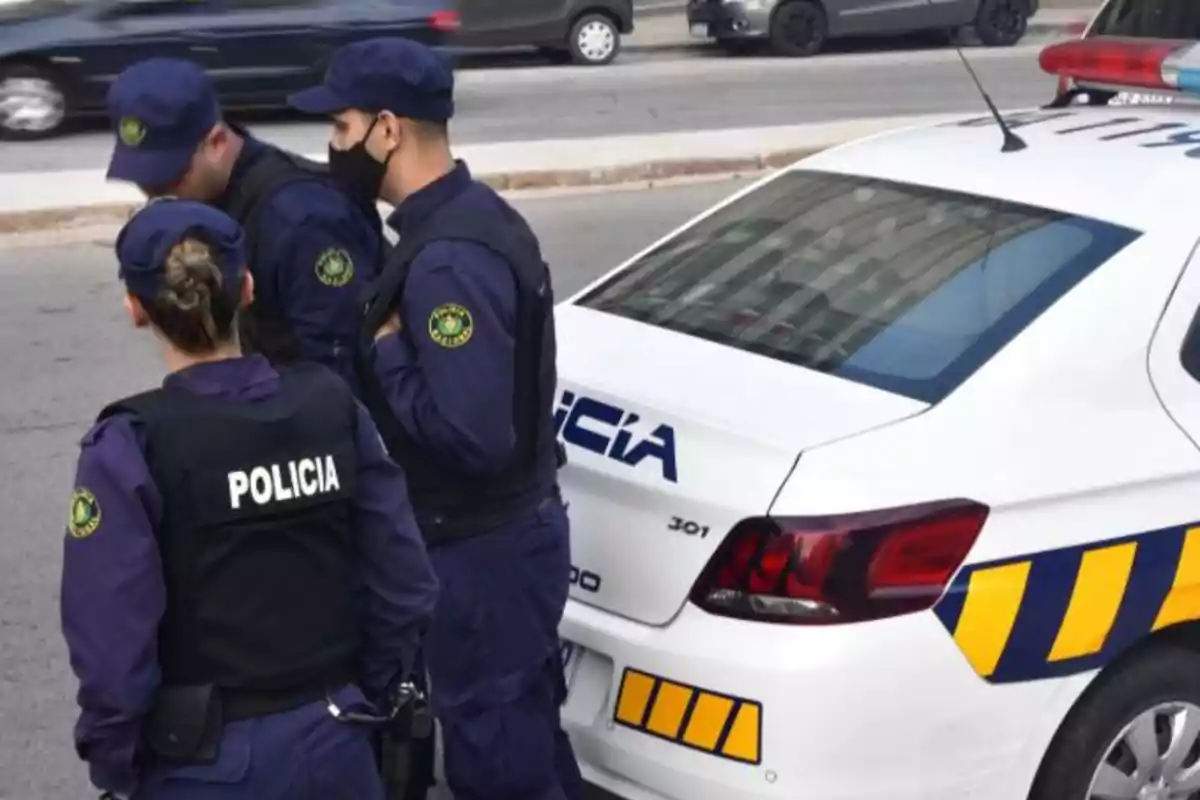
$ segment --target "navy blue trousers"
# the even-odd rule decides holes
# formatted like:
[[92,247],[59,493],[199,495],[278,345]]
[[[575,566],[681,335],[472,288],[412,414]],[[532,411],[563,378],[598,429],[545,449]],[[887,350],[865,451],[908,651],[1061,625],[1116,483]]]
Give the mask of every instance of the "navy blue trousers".
[[429,550],[442,589],[423,648],[431,683],[431,702],[442,729],[446,782],[457,800],[582,800],[582,779],[569,741],[560,724],[560,709],[566,694],[557,632],[567,600],[570,567],[569,526],[565,507],[558,501],[546,505],[532,516],[483,535]]
[[[133,800],[383,800],[383,790],[372,746],[371,729],[337,722],[329,713],[324,702],[316,702],[285,713],[226,724],[215,764],[152,769],[143,776]],[[357,687],[346,687],[332,697],[339,707],[347,709],[366,703]]]

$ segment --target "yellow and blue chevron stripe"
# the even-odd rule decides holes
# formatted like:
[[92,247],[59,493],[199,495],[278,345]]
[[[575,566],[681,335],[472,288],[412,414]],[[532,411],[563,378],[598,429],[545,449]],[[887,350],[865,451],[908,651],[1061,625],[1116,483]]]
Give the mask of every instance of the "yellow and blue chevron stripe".
[[992,683],[1006,683],[1058,677],[1102,667],[1146,635],[1178,623],[1200,619],[1200,524],[1188,524],[1114,539],[963,567],[934,611],[977,674]]

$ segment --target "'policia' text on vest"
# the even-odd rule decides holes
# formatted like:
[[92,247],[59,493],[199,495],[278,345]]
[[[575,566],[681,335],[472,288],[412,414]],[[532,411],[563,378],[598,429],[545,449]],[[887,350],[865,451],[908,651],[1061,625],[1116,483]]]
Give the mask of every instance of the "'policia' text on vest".
[[242,499],[248,494],[257,506],[337,491],[340,487],[336,465],[331,455],[288,461],[285,465],[257,466],[248,471],[235,471],[228,473],[231,508],[235,510],[241,507]]

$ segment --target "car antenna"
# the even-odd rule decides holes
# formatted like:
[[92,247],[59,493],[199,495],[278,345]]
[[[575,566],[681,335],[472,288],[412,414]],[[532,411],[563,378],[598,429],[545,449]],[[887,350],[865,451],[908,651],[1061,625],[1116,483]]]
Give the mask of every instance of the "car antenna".
[[[1025,149],[1028,144],[1011,130],[987,93],[977,75],[965,55],[955,36],[953,44],[958,56],[1003,134],[1004,139],[1001,152],[1015,152]],[[933,0],[927,0],[928,6],[933,7]]]

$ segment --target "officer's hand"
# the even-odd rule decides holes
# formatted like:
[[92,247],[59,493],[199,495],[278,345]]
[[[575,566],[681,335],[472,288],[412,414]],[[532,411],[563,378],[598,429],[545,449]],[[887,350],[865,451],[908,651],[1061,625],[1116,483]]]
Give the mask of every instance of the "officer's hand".
[[398,333],[402,330],[402,324],[398,313],[394,312],[380,327],[375,334],[375,341],[379,341],[383,337],[393,334]]

